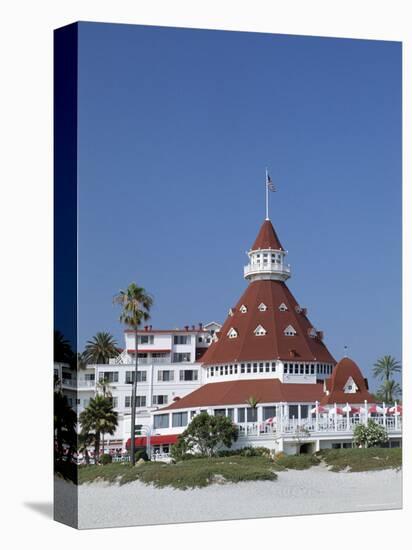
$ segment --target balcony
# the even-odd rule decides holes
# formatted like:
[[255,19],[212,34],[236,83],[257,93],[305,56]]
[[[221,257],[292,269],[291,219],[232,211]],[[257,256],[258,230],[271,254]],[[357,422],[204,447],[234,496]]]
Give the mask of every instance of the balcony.
[[262,264],[249,264],[244,267],[244,277],[248,277],[252,275],[265,274],[283,275],[286,278],[290,277],[291,273],[291,266],[288,264],[279,264],[266,263]]

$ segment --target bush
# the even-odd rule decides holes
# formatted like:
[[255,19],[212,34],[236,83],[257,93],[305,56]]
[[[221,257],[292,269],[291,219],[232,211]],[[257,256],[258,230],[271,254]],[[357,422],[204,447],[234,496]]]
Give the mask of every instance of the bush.
[[147,453],[146,450],[137,450],[135,453],[135,461],[137,462],[142,459],[145,461],[149,461],[149,458]]
[[112,456],[109,454],[102,454],[100,458],[100,462],[103,466],[104,465],[112,463]]
[[354,431],[354,441],[357,446],[361,446],[366,448],[371,447],[378,447],[385,443],[388,439],[386,431],[384,427],[378,424],[373,420],[369,418],[367,425],[361,424],[357,425]]
[[173,452],[180,452],[180,454],[185,454],[189,452],[199,453],[207,457],[215,456],[219,448],[223,446],[230,448],[233,442],[237,440],[238,434],[237,428],[228,417],[220,416],[211,416],[206,412],[202,412],[194,417],[189,425],[179,438],[178,448]]

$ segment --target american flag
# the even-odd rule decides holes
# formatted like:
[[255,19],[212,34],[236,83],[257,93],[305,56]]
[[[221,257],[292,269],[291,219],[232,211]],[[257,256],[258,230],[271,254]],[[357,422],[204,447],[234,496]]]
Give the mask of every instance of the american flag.
[[276,189],[269,174],[267,174],[267,186],[270,191],[275,192],[276,190]]

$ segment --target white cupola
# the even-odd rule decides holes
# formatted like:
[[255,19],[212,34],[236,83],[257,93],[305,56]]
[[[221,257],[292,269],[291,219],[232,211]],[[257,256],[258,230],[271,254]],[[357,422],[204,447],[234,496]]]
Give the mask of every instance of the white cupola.
[[248,253],[249,263],[244,268],[244,276],[248,281],[261,280],[275,280],[286,281],[291,275],[291,271],[290,266],[285,260],[287,253],[283,248],[278,238],[270,220],[266,219],[263,223],[254,244]]

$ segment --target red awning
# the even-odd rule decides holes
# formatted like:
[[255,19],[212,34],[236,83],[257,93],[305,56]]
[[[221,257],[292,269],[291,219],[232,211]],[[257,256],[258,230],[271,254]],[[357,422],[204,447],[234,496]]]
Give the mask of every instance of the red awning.
[[[151,445],[170,444],[176,444],[179,436],[176,434],[172,434],[168,435],[154,435],[149,438]],[[144,435],[144,437],[135,437],[135,447],[147,447],[147,439]],[[126,443],[126,449],[130,449],[131,439],[129,438]]]

